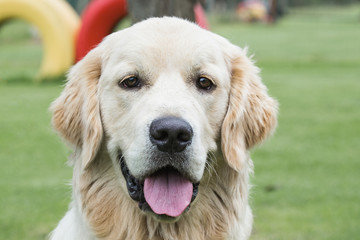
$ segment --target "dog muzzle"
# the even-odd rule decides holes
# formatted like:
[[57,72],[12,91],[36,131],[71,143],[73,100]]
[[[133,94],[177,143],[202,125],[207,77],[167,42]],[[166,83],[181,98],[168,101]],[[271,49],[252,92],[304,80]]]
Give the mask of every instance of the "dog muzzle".
[[177,218],[183,213],[190,209],[190,206],[197,196],[199,183],[193,183],[182,175],[179,171],[171,167],[166,167],[159,170],[147,177],[146,176],[143,182],[135,178],[129,171],[123,158],[120,161],[122,172],[125,178],[129,195],[132,199],[139,202],[140,210],[152,212],[159,216],[165,216],[173,218]]

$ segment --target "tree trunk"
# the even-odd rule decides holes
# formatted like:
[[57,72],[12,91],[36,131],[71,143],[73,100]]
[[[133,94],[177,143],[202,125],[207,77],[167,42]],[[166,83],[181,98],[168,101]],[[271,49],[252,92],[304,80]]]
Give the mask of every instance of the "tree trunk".
[[270,21],[271,23],[275,23],[277,19],[277,0],[271,0],[270,13]]
[[197,2],[197,0],[128,0],[128,8],[132,22],[133,24],[142,20],[146,19],[150,17],[175,16],[189,20],[195,22],[194,6]]

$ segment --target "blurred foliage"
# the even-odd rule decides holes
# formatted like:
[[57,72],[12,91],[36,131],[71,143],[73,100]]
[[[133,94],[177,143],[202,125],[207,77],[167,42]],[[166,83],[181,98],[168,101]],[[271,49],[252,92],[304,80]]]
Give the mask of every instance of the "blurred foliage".
[[[276,0],[277,4],[281,6],[291,7],[296,6],[301,6],[322,5],[342,5],[349,4],[360,3],[360,0]],[[249,0],[200,0],[207,8],[208,10],[213,11],[213,10],[218,11],[222,9],[232,9],[236,7],[239,3],[247,1],[251,1]],[[262,0],[268,7],[272,1],[273,0]]]
[[331,4],[342,5],[348,4],[359,3],[360,1],[360,0],[288,0],[284,1],[287,2],[288,6],[299,6],[318,5],[327,5]]
[[74,9],[80,14],[82,13],[82,12],[88,4],[89,4],[90,0],[67,0]]

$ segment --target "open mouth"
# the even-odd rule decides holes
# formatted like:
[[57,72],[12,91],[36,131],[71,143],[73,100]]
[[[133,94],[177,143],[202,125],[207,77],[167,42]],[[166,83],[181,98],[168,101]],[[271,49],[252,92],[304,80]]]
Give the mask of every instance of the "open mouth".
[[138,206],[141,210],[155,213],[158,217],[166,219],[176,218],[189,209],[191,204],[197,196],[199,183],[193,183],[182,175],[181,173],[172,167],[168,167],[162,168],[149,176],[145,177],[143,181],[136,179],[129,171],[123,158],[120,160],[121,170],[125,178],[129,195],[135,201],[139,202]]

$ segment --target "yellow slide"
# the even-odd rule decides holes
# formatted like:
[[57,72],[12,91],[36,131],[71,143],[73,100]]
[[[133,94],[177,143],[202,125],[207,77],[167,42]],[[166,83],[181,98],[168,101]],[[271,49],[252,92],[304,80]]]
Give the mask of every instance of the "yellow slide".
[[20,18],[37,27],[41,35],[44,47],[44,51],[42,63],[39,73],[39,78],[56,76],[65,72],[66,72],[73,63],[75,58],[75,43],[76,35],[80,26],[80,19],[76,13],[66,1],[62,0],[0,0],[0,22],[13,18]]

